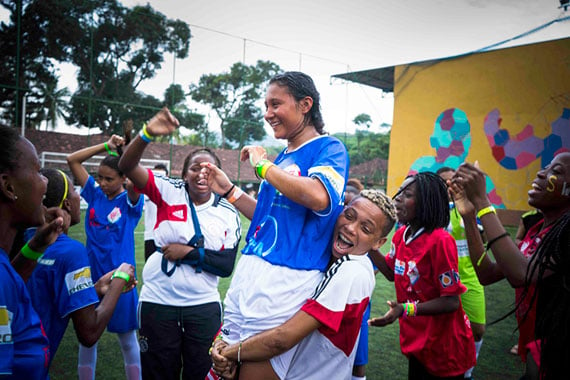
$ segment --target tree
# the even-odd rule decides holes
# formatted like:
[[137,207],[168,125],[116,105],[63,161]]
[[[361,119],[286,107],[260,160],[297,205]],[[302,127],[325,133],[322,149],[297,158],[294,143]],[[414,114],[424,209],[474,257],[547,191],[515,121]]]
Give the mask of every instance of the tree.
[[372,121],[371,117],[367,114],[362,113],[358,115],[353,119],[353,123],[357,125],[355,133],[357,141],[357,145],[358,151],[360,148],[360,143],[362,139],[363,135],[362,132],[359,127],[363,125],[365,126],[367,130],[370,128],[370,123],[371,125]]
[[[226,147],[226,139],[240,144],[244,141],[257,140],[266,136],[263,128],[262,111],[256,112],[255,109],[260,109],[254,104],[262,98],[262,86],[272,77],[280,71],[279,65],[271,62],[259,60],[255,65],[248,66],[239,62],[232,65],[229,72],[202,75],[197,85],[191,83],[189,93],[193,100],[209,106],[221,120],[221,139],[222,147]],[[242,132],[241,128],[245,128]]]
[[[185,58],[188,54],[190,39],[190,30],[187,24],[178,20],[171,20],[147,5],[126,8],[117,0],[66,1],[56,0],[0,0],[0,4],[10,12],[10,24],[0,24],[0,50],[4,58],[0,78],[5,86],[0,94],[1,105],[7,110],[0,115],[8,120],[13,113],[15,105],[20,104],[24,91],[32,106],[42,108],[44,103],[37,91],[41,83],[56,82],[54,62],[69,62],[78,67],[78,87],[70,102],[70,112],[65,119],[70,124],[101,128],[106,133],[120,132],[124,121],[134,120],[136,126],[152,116],[161,105],[159,100],[138,92],[137,88],[143,81],[153,77],[162,64],[165,53],[172,53],[177,58]],[[17,30],[21,30],[19,39]],[[37,115],[44,114],[36,110]]]
[[65,118],[69,111],[68,100],[70,93],[67,88],[57,89],[57,80],[50,82],[39,84],[42,97],[44,102],[46,130],[50,125],[52,130],[56,127],[57,118]]

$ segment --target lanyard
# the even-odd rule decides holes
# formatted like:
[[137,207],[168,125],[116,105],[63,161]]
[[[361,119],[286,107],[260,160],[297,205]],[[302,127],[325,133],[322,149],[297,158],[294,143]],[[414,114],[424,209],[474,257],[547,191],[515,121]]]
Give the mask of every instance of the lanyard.
[[[204,236],[202,235],[200,226],[196,211],[192,201],[188,195],[189,206],[191,210],[192,219],[195,232],[194,236],[190,240],[187,244],[192,247],[197,248],[199,253],[199,259],[197,263],[191,263],[196,265],[196,273],[202,273],[202,265],[204,258],[205,254],[204,243]],[[168,271],[168,261],[163,255],[161,266],[162,271],[169,277],[173,274],[177,266],[180,266],[181,264],[188,263],[185,259],[179,259],[174,262],[175,265]],[[188,186],[186,183],[186,190],[188,194],[187,187]]]

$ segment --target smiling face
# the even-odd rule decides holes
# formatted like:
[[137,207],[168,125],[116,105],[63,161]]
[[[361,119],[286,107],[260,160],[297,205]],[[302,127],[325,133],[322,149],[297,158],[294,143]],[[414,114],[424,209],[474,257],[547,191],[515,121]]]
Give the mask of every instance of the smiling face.
[[332,254],[334,258],[339,258],[348,254],[357,255],[361,255],[366,254],[369,250],[379,248],[387,238],[382,237],[383,228],[386,222],[386,217],[379,207],[368,199],[363,197],[358,197],[351,202],[343,211],[336,222],[333,234]]
[[290,140],[301,132],[305,125],[305,115],[310,109],[311,104],[303,104],[308,97],[297,103],[286,86],[282,86],[276,83],[269,85],[266,95],[265,102],[266,111],[264,117],[273,130],[275,138]]
[[528,192],[528,204],[547,214],[551,212],[557,213],[564,212],[570,208],[570,153],[566,152],[557,155],[548,166],[538,172],[536,178],[532,183],[531,188]]
[[215,159],[208,152],[202,152],[194,155],[188,163],[188,168],[183,176],[184,179],[188,185],[188,191],[192,200],[197,204],[201,204],[209,200],[211,195],[211,190],[204,176],[200,174],[202,168],[200,164],[204,162],[208,162],[216,165]]
[[413,177],[405,179],[394,198],[394,202],[396,209],[398,221],[402,224],[412,223],[416,217],[416,207],[417,199],[416,195],[417,191],[417,186]]

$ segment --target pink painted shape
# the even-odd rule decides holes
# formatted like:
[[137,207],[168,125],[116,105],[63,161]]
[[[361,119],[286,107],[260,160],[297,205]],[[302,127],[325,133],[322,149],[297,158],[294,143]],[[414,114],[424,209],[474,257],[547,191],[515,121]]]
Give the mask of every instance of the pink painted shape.
[[529,124],[525,127],[525,128],[514,137],[514,139],[518,141],[522,141],[533,136],[534,136],[533,126]]
[[502,198],[496,193],[496,189],[494,189],[487,194],[489,199],[492,204],[498,205],[502,204]]
[[537,156],[532,154],[528,152],[521,152],[515,159],[517,168],[521,168],[525,167],[529,164],[536,160]]

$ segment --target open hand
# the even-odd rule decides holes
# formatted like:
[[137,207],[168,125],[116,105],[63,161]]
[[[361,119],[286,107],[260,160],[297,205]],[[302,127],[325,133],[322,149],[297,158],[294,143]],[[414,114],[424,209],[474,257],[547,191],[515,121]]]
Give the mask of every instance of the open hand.
[[243,162],[249,159],[250,163],[255,168],[257,164],[260,160],[267,158],[267,152],[263,147],[259,146],[254,146],[250,145],[242,148],[240,155],[240,160]]
[[373,326],[377,326],[382,327],[388,325],[392,323],[399,318],[402,314],[403,306],[395,301],[390,301],[386,301],[390,308],[382,317],[369,319],[368,321],[368,325]]

